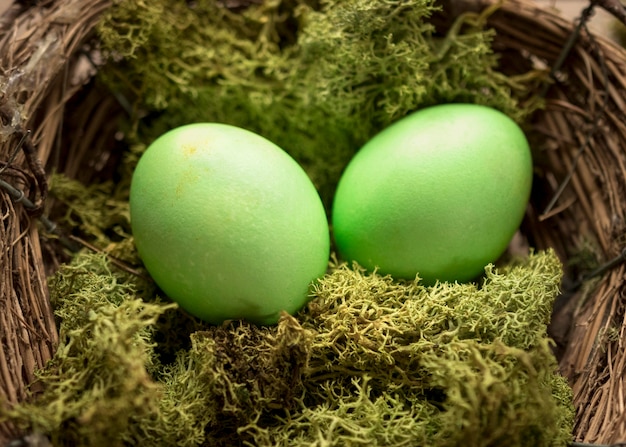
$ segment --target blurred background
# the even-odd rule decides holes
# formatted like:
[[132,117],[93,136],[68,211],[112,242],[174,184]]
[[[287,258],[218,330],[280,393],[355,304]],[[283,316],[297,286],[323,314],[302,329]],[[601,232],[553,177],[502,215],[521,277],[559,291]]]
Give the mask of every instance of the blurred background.
[[[588,0],[533,0],[543,7],[552,9],[558,12],[566,18],[572,20],[580,16],[580,12],[588,5]],[[599,8],[596,8],[596,12],[590,24],[590,29],[598,34],[615,39],[619,36],[619,29],[615,21],[610,15]],[[0,14],[10,6],[16,0],[0,0]],[[622,35],[626,32],[621,29]]]
[[[623,35],[625,31],[623,27],[609,14],[600,8],[596,6],[594,15],[589,26],[592,31],[597,34],[614,39],[624,39]],[[545,8],[552,9],[569,20],[574,20],[580,17],[581,11],[590,3],[586,0],[533,0],[538,4]]]

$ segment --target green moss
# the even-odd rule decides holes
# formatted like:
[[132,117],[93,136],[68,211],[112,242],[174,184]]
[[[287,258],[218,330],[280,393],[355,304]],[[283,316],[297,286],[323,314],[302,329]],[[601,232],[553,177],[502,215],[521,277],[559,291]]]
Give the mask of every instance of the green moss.
[[[537,106],[537,102],[525,102],[529,93],[528,84],[497,73],[497,58],[491,49],[492,31],[485,29],[485,17],[473,13],[462,16],[446,36],[439,36],[429,19],[439,8],[434,0],[385,1],[369,0],[326,1],[278,0],[247,8],[244,13],[233,13],[211,0],[196,1],[191,8],[181,1],[161,0],[148,3],[132,0],[117,3],[99,29],[105,48],[116,56],[115,62],[104,68],[102,74],[111,88],[127,97],[135,110],[135,137],[145,145],[170,128],[195,121],[217,121],[237,125],[259,133],[289,152],[306,170],[316,185],[326,205],[330,205],[336,183],[344,167],[357,150],[376,133],[403,116],[422,107],[443,102],[468,102],[484,104],[500,109],[520,122]],[[139,119],[147,114],[151,119]]]
[[54,174],[50,179],[51,196],[64,206],[56,208],[63,210],[63,214],[55,217],[56,221],[65,228],[70,228],[80,235],[88,237],[91,242],[100,247],[107,247],[112,240],[119,241],[128,239],[130,235],[130,214],[128,200],[128,183],[123,186],[110,181],[103,183],[95,183],[87,187],[77,181],[60,174]]
[[[462,445],[565,446],[570,440],[573,417],[571,389],[557,371],[546,329],[552,303],[558,292],[561,267],[556,255],[548,250],[501,270],[487,268],[482,285],[443,284],[425,288],[416,281],[399,281],[344,264],[334,264],[317,285],[310,305],[294,318],[285,314],[275,327],[259,327],[242,322],[229,322],[220,327],[208,326],[155,299],[143,279],[112,270],[102,255],[80,254],[50,280],[57,315],[61,320],[61,346],[54,360],[39,375],[46,392],[34,403],[13,408],[11,418],[51,436],[56,445],[260,445],[343,445],[429,445],[435,447]],[[188,338],[170,359],[162,355],[169,337]]]
[[[357,377],[367,378],[372,405],[388,398],[393,402],[401,395],[406,418],[413,418],[414,402],[420,401],[419,410],[431,409],[426,424],[395,435],[409,437],[409,445],[520,445],[566,445],[570,438],[572,420],[571,393],[564,380],[556,374],[557,366],[546,335],[546,326],[550,317],[552,300],[544,297],[557,295],[561,276],[560,265],[552,252],[532,256],[527,262],[498,271],[488,267],[483,285],[440,284],[426,289],[415,282],[399,282],[342,264],[319,283],[317,299],[310,304],[303,326],[317,332],[307,380],[309,396],[316,396],[321,406],[328,406],[329,398],[324,386],[341,384],[354,392],[358,391],[350,381]],[[377,417],[387,418],[398,409],[390,406]],[[383,432],[375,430],[372,436],[382,445]],[[342,412],[342,399],[336,403],[336,411]],[[362,429],[367,430],[371,421],[364,420]],[[335,445],[353,445],[347,439]],[[350,429],[343,434],[349,438]]]
[[49,435],[54,445],[121,445],[124,434],[137,419],[149,415],[160,399],[159,388],[150,377],[147,370],[155,367],[152,338],[158,316],[174,305],[144,302],[136,295],[140,280],[135,284],[129,282],[127,276],[111,270],[104,255],[83,255],[76,256],[71,264],[63,266],[51,280],[50,286],[52,302],[56,308],[56,315],[60,320],[60,345],[54,359],[39,374],[39,384],[47,389],[34,405],[19,406],[13,409],[12,419],[26,421],[32,429]]
[[278,330],[257,328],[246,325],[233,325],[227,328],[207,328],[191,335],[191,345],[189,349],[180,351],[175,361],[165,366],[159,373],[159,379],[163,392],[159,405],[153,415],[132,427],[132,438],[143,445],[238,445],[238,431],[243,427],[256,424],[263,415],[279,408],[293,408],[295,399],[302,393],[300,378],[308,356],[307,334],[292,317],[288,317],[278,326]]

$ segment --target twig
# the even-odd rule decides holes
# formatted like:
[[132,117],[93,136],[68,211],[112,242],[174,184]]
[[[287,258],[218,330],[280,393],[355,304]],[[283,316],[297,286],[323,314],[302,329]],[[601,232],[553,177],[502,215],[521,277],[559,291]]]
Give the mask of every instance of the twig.
[[625,25],[626,25],[626,7],[617,0],[591,0],[591,3],[601,7],[611,14]]
[[[29,198],[33,206],[29,210],[30,214],[38,216],[43,212],[43,206],[47,197],[48,189],[48,183],[45,171],[37,155],[37,151],[30,137],[30,131],[22,129],[18,124],[13,126],[15,133],[21,137],[18,147],[24,152],[26,161],[31,172],[35,179],[37,188],[39,193],[39,198],[35,200],[35,197]],[[0,118],[11,123],[13,115],[12,111],[7,105],[0,107]],[[11,160],[15,158],[16,154],[14,153],[10,160],[6,161],[5,168],[10,164]]]
[[[570,53],[582,30],[586,30],[589,36],[590,43],[597,53],[602,75],[602,81],[606,93],[606,88],[609,82],[607,67],[595,40],[592,34],[588,32],[587,23],[593,14],[593,10],[596,5],[596,1],[592,0],[589,6],[583,10],[577,24],[551,70],[551,77],[556,79],[556,74],[562,67],[567,57]],[[585,151],[590,145],[593,138],[599,128],[599,122],[606,109],[608,101],[608,97],[605,92],[604,99],[592,118],[591,128],[585,134],[584,141],[580,144],[569,169],[566,175],[559,185],[548,204],[540,215],[541,220],[547,218],[571,180],[576,170],[580,158]],[[549,84],[546,84],[541,95],[545,96],[549,88]]]
[[[72,235],[67,236],[58,228],[57,224],[52,221],[45,215],[40,215],[39,220],[47,232],[56,236],[63,246],[73,252],[78,252],[82,246],[96,253],[105,253],[110,262],[117,267],[126,272],[138,277],[149,279],[145,274],[133,268],[123,261],[105,252],[101,249],[90,243],[76,236]],[[14,187],[0,178],[0,188],[5,189],[15,203],[21,203],[27,209],[32,209],[36,206],[25,196],[24,192]]]
[[[593,14],[595,5],[592,3],[582,11],[581,16],[578,20],[578,24],[573,30],[568,39],[550,70],[550,77],[556,80],[556,75],[561,69],[566,59],[569,55],[579,37],[582,30]],[[545,97],[551,85],[546,83],[540,93],[540,97]]]
[[101,249],[90,243],[76,236],[70,235],[69,239],[76,242],[90,250],[95,253],[104,253],[109,261],[114,265],[120,269],[135,276],[145,279],[151,279],[140,271],[135,269],[130,266],[125,262],[105,252]]
[[21,138],[9,158],[0,169],[0,174],[1,174],[6,170],[8,169],[10,165],[14,162],[25,141],[27,137],[30,133],[30,129],[28,131],[22,134]]
[[[23,191],[16,188],[4,180],[0,179],[0,188],[4,189],[9,195],[14,203],[20,203],[26,210],[34,210],[38,207],[27,197]],[[45,230],[50,234],[54,234],[65,247],[74,252],[78,250],[78,247],[65,236],[62,233],[58,228],[57,224],[52,221],[45,215],[40,215],[39,220],[42,224]]]
[[[601,275],[621,264],[626,260],[626,248],[621,251],[619,255],[601,265],[595,269],[590,272],[586,274],[579,280],[574,283],[569,289],[574,290],[578,289],[582,284],[588,280]],[[618,444],[623,445],[626,447],[626,444]]]

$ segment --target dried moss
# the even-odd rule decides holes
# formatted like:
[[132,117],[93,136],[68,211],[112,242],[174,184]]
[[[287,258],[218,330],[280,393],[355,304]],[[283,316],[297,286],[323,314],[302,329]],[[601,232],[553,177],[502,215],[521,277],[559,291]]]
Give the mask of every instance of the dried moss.
[[100,27],[104,50],[115,55],[115,61],[101,71],[109,86],[127,98],[132,105],[135,122],[132,133],[144,145],[168,129],[191,122],[208,121],[226,122],[256,131],[285,149],[306,169],[328,206],[341,171],[357,149],[382,128],[420,107],[445,102],[471,102],[493,106],[521,122],[537,106],[537,102],[527,100],[529,85],[497,73],[497,58],[491,49],[492,31],[485,28],[485,16],[464,14],[445,37],[436,33],[429,19],[440,8],[434,0],[350,0],[342,1],[272,0],[235,13],[210,0],[195,1],[191,7],[184,2],[169,0],[147,2],[131,0],[117,3]]
[[[111,270],[103,256],[82,254],[56,274],[51,283],[61,328],[62,346],[53,361],[39,376],[46,390],[36,403],[15,408],[10,417],[51,436],[55,445],[190,445],[231,446],[235,445],[344,446],[372,445],[487,446],[565,446],[569,442],[574,415],[570,388],[558,372],[545,329],[559,285],[562,266],[550,250],[502,269],[488,268],[482,285],[441,284],[425,288],[417,281],[399,281],[344,264],[333,264],[328,274],[318,282],[310,305],[294,318],[284,314],[277,326],[259,327],[236,321],[215,328],[196,321],[156,300],[142,279]],[[166,328],[191,342],[168,361],[160,354]]]
[[239,445],[239,429],[250,424],[254,425],[266,414],[270,414],[277,409],[297,408],[296,402],[302,391],[301,375],[307,364],[310,334],[303,330],[293,317],[285,316],[276,328],[259,328],[242,323],[234,324],[227,327],[211,327],[191,334],[191,348],[179,352],[175,361],[163,367],[158,376],[164,394],[152,418],[147,418],[132,428],[132,438],[143,445]]
[[110,181],[103,183],[96,183],[86,186],[61,174],[54,174],[50,179],[51,197],[62,204],[55,209],[62,210],[62,214],[53,216],[56,221],[65,228],[71,228],[77,235],[89,237],[90,242],[100,247],[106,248],[113,240],[118,242],[130,238],[130,214],[128,200],[128,184],[124,185]]
[[[498,271],[488,267],[483,285],[440,284],[432,288],[424,288],[416,282],[397,282],[388,276],[368,275],[357,267],[350,269],[344,263],[320,282],[317,291],[318,298],[310,304],[303,326],[317,332],[313,346],[307,392],[323,405],[333,401],[332,394],[342,395],[346,390],[328,392],[325,387],[336,388],[338,383],[360,394],[367,381],[372,405],[384,399],[394,403],[400,395],[406,417],[413,418],[414,402],[420,401],[419,414],[428,413],[429,423],[419,430],[409,423],[407,433],[395,433],[397,445],[565,445],[570,437],[569,425],[572,421],[571,394],[564,379],[555,374],[557,367],[546,336],[546,328],[551,312],[552,299],[544,298],[557,295],[561,274],[560,266],[553,253],[543,253],[531,257],[527,263]],[[379,445],[384,445],[385,431],[376,429],[371,434]],[[351,436],[351,430],[340,430],[332,436]],[[383,411],[378,414],[380,424],[390,415]],[[364,378],[361,385],[354,385],[355,376]],[[344,412],[340,398],[334,410]],[[366,431],[371,428],[368,421],[360,428]],[[398,411],[395,405],[387,411]]]
[[54,359],[39,374],[39,385],[45,385],[46,391],[35,404],[16,407],[11,417],[28,422],[34,430],[50,435],[55,445],[120,445],[120,437],[136,419],[150,412],[160,397],[158,391],[147,370],[154,367],[152,335],[157,317],[173,304],[147,303],[136,296],[136,287],[128,278],[109,268],[106,258],[102,255],[78,255],[70,265],[63,266],[51,281],[50,287],[56,315],[60,320],[60,345]]

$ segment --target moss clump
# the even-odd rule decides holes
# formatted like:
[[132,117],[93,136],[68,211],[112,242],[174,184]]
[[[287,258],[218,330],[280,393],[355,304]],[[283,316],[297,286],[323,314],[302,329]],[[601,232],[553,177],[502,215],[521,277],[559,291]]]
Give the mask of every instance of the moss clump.
[[[344,428],[337,424],[332,438],[345,436],[347,442],[356,431],[366,433],[379,445],[387,445],[385,439],[394,439],[394,445],[468,445],[477,446],[500,445],[566,445],[570,438],[570,425],[573,419],[570,391],[564,379],[555,374],[557,367],[545,332],[550,317],[552,300],[544,297],[557,296],[561,273],[560,265],[552,252],[533,256],[525,263],[498,270],[487,267],[483,285],[439,284],[431,288],[422,287],[416,282],[397,282],[388,276],[369,275],[357,267],[339,266],[318,284],[317,299],[310,304],[303,326],[317,332],[307,380],[309,396],[318,396],[319,404],[340,414],[346,411],[342,397],[350,389],[348,402],[367,398],[374,422],[365,417],[359,426],[350,418]],[[399,427],[391,432],[379,429],[389,419],[399,423]]]
[[340,1],[288,0],[266,1],[241,11],[232,12],[214,0],[199,0],[189,6],[186,2],[163,0],[148,2],[131,0],[117,3],[100,27],[104,49],[117,57],[115,64],[104,67],[102,75],[111,88],[125,96],[132,105],[137,134],[133,134],[144,145],[170,128],[191,122],[204,121],[226,122],[255,131],[281,146],[304,167],[316,185],[326,205],[330,204],[340,173],[357,150],[376,133],[401,117],[424,106],[447,102],[468,102],[488,105],[499,109],[521,122],[538,104],[525,101],[529,87],[503,75],[496,70],[498,60],[491,49],[492,31],[485,29],[485,17],[475,14],[464,14],[446,36],[437,34],[430,18],[440,8],[434,0],[352,0]]
[[[235,321],[216,327],[193,321],[168,304],[141,300],[154,296],[142,279],[110,269],[104,256],[81,254],[56,274],[51,283],[61,327],[62,344],[55,358],[39,376],[46,392],[34,403],[12,409],[11,418],[51,436],[55,445],[171,445],[346,446],[369,445],[490,446],[567,446],[574,417],[570,389],[559,373],[545,332],[551,306],[559,288],[561,267],[556,255],[548,250],[500,270],[488,267],[482,285],[441,284],[426,288],[417,281],[399,281],[344,264],[333,264],[328,274],[317,283],[311,303],[296,317],[284,315],[275,327],[259,327]],[[187,346],[180,345],[173,357],[164,356],[168,336],[188,338]]]
[[52,300],[60,321],[60,345],[55,357],[39,375],[39,384],[47,389],[36,404],[13,408],[11,417],[28,422],[34,430],[51,435],[54,445],[119,445],[121,437],[138,418],[149,416],[150,409],[160,398],[158,388],[147,371],[155,368],[152,338],[158,316],[174,305],[145,302],[136,296],[140,281],[128,282],[128,277],[110,269],[104,255],[78,255],[70,265],[63,266],[51,281]]

